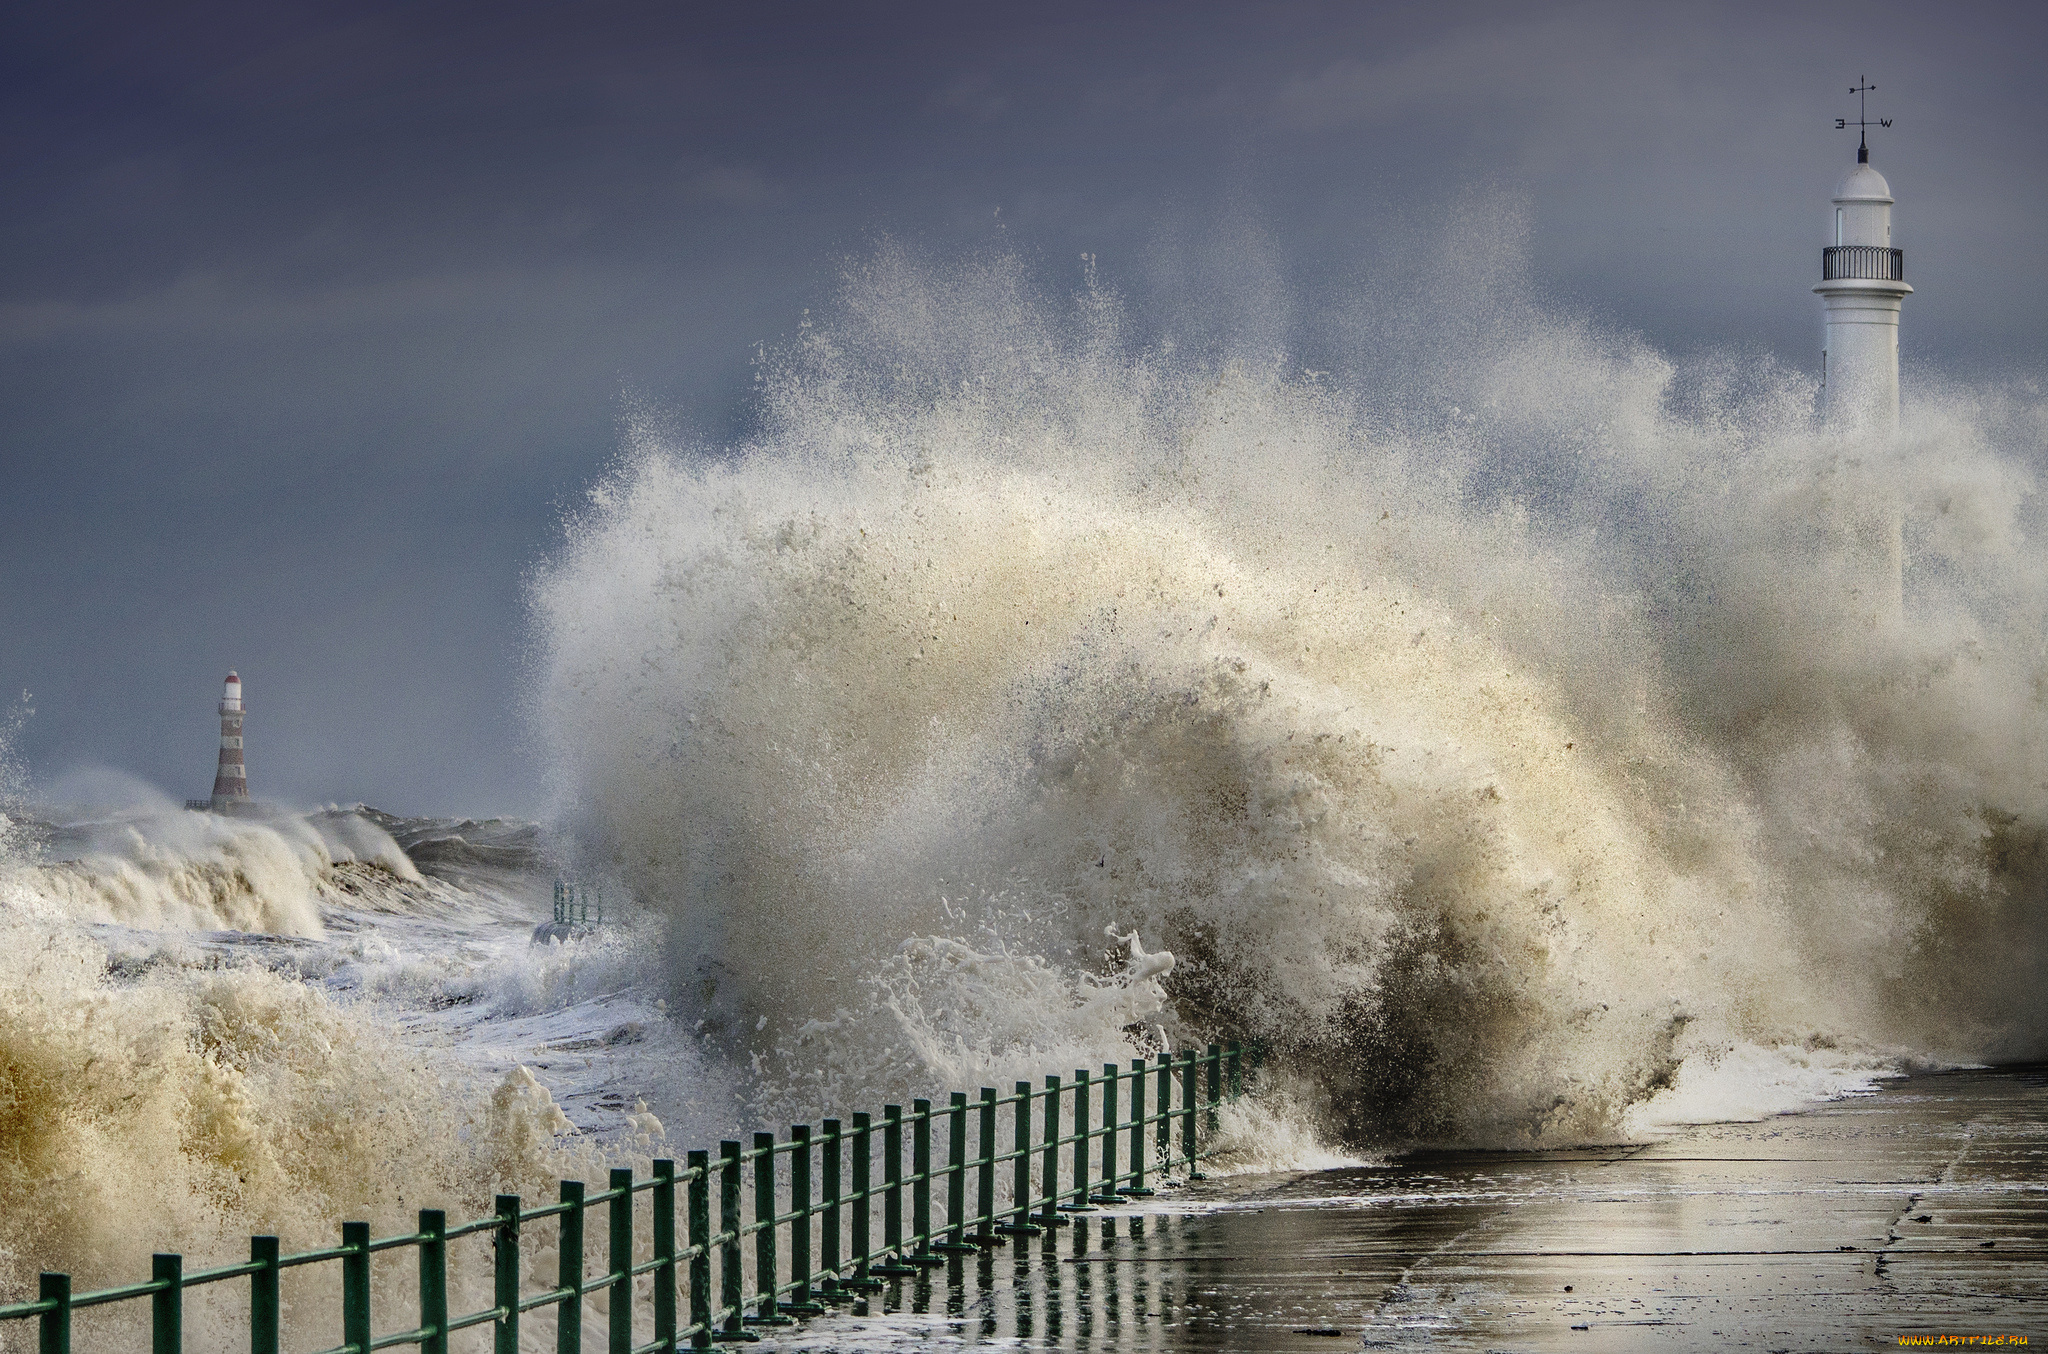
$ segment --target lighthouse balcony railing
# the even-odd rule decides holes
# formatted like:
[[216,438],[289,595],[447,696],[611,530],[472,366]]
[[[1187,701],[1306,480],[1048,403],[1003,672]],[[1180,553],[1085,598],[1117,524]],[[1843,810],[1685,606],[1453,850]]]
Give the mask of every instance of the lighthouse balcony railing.
[[1844,245],[1823,248],[1823,281],[1846,280],[1904,281],[1903,253],[1901,249],[1878,246]]

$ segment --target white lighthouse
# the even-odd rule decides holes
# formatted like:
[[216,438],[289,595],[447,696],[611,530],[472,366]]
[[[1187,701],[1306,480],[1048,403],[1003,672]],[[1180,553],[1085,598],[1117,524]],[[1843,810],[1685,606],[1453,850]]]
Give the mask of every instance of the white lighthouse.
[[[1869,164],[1866,115],[1856,124],[1864,129],[1856,164],[1843,176],[1834,193],[1829,240],[1822,252],[1822,281],[1812,289],[1825,300],[1825,327],[1822,375],[1824,417],[1829,426],[1845,432],[1886,434],[1896,429],[1899,413],[1899,325],[1903,298],[1914,290],[1904,282],[1903,251],[1893,245],[1891,211],[1894,201],[1885,177]],[[1873,87],[1859,81],[1858,95]]]

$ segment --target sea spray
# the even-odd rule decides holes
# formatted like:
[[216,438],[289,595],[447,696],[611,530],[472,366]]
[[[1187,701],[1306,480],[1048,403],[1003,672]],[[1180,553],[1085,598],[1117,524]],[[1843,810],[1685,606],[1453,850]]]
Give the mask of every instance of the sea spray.
[[[289,1251],[331,1244],[341,1218],[371,1218],[382,1233],[404,1230],[419,1206],[447,1207],[458,1217],[484,1214],[496,1189],[539,1195],[561,1174],[594,1169],[595,1153],[577,1150],[546,1090],[526,1082],[497,1093],[403,1040],[372,1009],[343,1007],[314,986],[246,962],[202,969],[165,963],[120,981],[110,979],[106,951],[85,937],[0,922],[0,1189],[0,1282],[11,1296],[32,1291],[36,1268],[64,1268],[83,1290],[147,1275],[151,1252],[173,1250],[215,1263],[237,1255],[252,1232],[276,1233]],[[298,1328],[304,1344],[324,1332],[331,1304],[309,1300]],[[214,1343],[228,1344],[232,1313],[216,1331],[203,1311],[189,1320]],[[488,1284],[470,1264],[463,1282],[481,1298]],[[128,1310],[110,1319],[131,1324],[141,1316]]]
[[[368,1218],[380,1235],[408,1231],[420,1206],[444,1207],[456,1218],[484,1215],[501,1189],[550,1199],[558,1176],[600,1177],[609,1164],[643,1164],[661,1143],[661,1120],[641,1109],[602,1144],[575,1133],[544,1081],[520,1064],[501,1074],[449,1054],[445,1040],[421,1036],[418,1013],[455,1002],[495,1015],[555,1012],[621,969],[608,953],[527,952],[523,922],[516,953],[451,967],[397,952],[365,921],[472,928],[494,902],[418,874],[384,830],[352,810],[232,821],[134,801],[80,816],[14,798],[0,839],[0,1301],[34,1295],[37,1270],[62,1269],[80,1292],[146,1276],[152,1251],[184,1252],[190,1268],[240,1258],[252,1233],[279,1234],[287,1251],[332,1245],[342,1218]],[[288,1340],[306,1348],[334,1344],[338,1289],[331,1266],[292,1272],[285,1285]],[[224,1285],[187,1298],[187,1338],[223,1348],[242,1334],[241,1289]],[[146,1340],[147,1304],[125,1304],[80,1316],[79,1339],[108,1344]],[[468,1307],[489,1305],[488,1253],[456,1253],[452,1292]],[[0,1330],[0,1351],[35,1339],[29,1323]],[[267,936],[238,936],[222,927],[279,922]],[[543,1285],[552,1257],[533,1256],[529,1286]]]
[[[1812,428],[1810,381],[1764,361],[1713,355],[1685,367],[1581,321],[1553,321],[1512,295],[1517,321],[1412,345],[1408,386],[1306,373],[1283,359],[1210,361],[1126,338],[1114,300],[1090,288],[1072,306],[1035,297],[1013,259],[932,268],[888,251],[850,273],[839,305],[764,364],[760,435],[719,457],[639,431],[532,590],[543,652],[533,702],[585,849],[670,915],[677,1004],[773,1083],[792,1040],[831,1036],[836,1069],[876,1069],[878,1084],[969,1083],[1036,1046],[1054,1013],[1085,1007],[1081,976],[1114,973],[1109,926],[1177,957],[1154,1027],[1172,1045],[1242,1037],[1314,1071],[1316,1115],[1356,1141],[1567,1142],[1620,1134],[1628,1110],[1672,1088],[1689,1058],[1832,1047],[1866,1070],[1906,1057],[2005,1056],[2039,1050],[2041,746],[2043,570],[2025,532],[2039,412],[1993,417],[1963,394],[1911,411],[1901,453],[1840,443]],[[987,974],[961,965],[952,997],[892,1002],[886,976],[914,937],[1039,961],[1062,979],[1008,1003],[979,999]],[[1855,523],[1893,505],[1907,517],[1910,625],[1887,622],[1870,604]],[[1129,1048],[1134,1033],[1105,1017],[1090,1037],[1103,1057]],[[934,1041],[927,1009],[957,1027]]]

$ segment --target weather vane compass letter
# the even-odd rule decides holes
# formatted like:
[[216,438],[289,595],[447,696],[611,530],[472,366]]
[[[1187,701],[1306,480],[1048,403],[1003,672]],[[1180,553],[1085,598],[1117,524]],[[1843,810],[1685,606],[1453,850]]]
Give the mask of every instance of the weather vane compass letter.
[[1873,121],[1867,118],[1867,93],[1875,90],[1877,86],[1867,83],[1867,77],[1859,76],[1859,84],[1849,91],[1859,97],[1859,120],[1852,125],[1844,118],[1835,119],[1835,127],[1839,130],[1855,124],[1859,129],[1860,141],[1858,157],[1858,163],[1868,163],[1869,157],[1867,138],[1867,128],[1873,124],[1888,129],[1892,124],[1891,118],[1883,118]]

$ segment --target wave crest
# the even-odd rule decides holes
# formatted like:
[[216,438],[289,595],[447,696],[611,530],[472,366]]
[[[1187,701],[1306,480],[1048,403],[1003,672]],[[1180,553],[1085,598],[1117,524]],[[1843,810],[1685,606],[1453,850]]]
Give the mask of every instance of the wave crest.
[[[851,1012],[889,1044],[872,984],[907,937],[949,935],[976,953],[1035,954],[1070,979],[1044,1002],[1075,1004],[1074,975],[1110,972],[1104,928],[1134,929],[1177,957],[1160,1022],[1168,1039],[1255,1038],[1315,1070],[1325,1115],[1352,1138],[1557,1142],[1609,1135],[1707,1049],[1835,1045],[1866,1061],[2040,1048],[2041,841],[2048,794],[2024,769],[2039,751],[2043,655],[2009,617],[2048,612],[2017,437],[2040,425],[1966,391],[1915,408],[1901,452],[1846,445],[1812,429],[1804,377],[1718,355],[1687,365],[1507,298],[1514,324],[1471,326],[1472,297],[1435,343],[1411,343],[1402,384],[1182,354],[1125,339],[1114,301],[1090,290],[1069,311],[1033,298],[1012,261],[938,270],[886,255],[850,279],[839,310],[767,365],[763,436],[740,455],[713,460],[643,431],[532,594],[546,658],[533,700],[587,850],[672,912],[679,994],[742,1048]],[[1903,626],[1873,601],[1869,522],[1898,511],[1914,558]],[[1020,1041],[1047,1015],[1016,1011]]]

